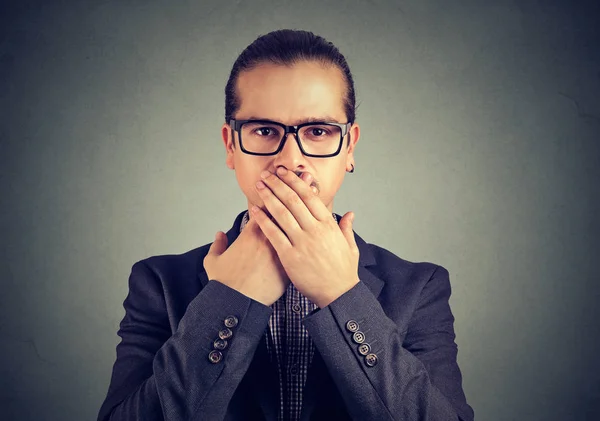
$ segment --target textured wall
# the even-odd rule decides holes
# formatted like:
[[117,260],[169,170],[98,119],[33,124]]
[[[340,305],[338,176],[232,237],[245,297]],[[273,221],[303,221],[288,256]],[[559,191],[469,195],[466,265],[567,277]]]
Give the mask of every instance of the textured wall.
[[450,270],[460,363],[466,395],[479,420],[600,420],[599,310],[598,240],[600,201],[600,50],[598,2],[536,1],[336,1],[216,1],[3,2],[0,11],[0,158],[1,189],[0,400],[4,420],[94,420],[107,390],[131,264],[149,255],[183,252],[212,241],[216,230],[227,230],[247,203],[227,167],[219,130],[223,120],[224,85],[236,55],[257,36],[282,27],[309,29],[333,41],[349,59],[357,87],[362,135],[356,151],[356,173],[348,175],[333,207],[336,212],[356,211],[355,230],[364,238],[412,261],[434,261]]

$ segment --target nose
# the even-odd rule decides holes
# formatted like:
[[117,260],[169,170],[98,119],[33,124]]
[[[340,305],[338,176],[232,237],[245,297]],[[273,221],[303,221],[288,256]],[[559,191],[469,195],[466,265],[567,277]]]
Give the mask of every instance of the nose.
[[288,170],[293,171],[299,167],[303,166],[305,159],[305,157],[300,149],[294,134],[288,133],[285,138],[283,147],[280,152],[275,156],[274,167],[283,166],[287,168]]

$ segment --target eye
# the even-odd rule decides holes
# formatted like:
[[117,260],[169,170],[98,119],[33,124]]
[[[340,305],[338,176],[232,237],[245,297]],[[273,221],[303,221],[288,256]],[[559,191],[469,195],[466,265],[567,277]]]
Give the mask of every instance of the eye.
[[266,127],[260,127],[254,130],[255,134],[259,135],[260,136],[271,136],[276,134],[276,132],[273,127],[268,127],[264,126]]
[[332,136],[332,130],[328,126],[322,125],[318,125],[314,126],[306,126],[303,132],[304,136],[313,139],[324,138],[328,138]]
[[267,126],[261,126],[257,127],[252,130],[252,134],[259,137],[278,137],[279,135],[279,131],[277,127]]

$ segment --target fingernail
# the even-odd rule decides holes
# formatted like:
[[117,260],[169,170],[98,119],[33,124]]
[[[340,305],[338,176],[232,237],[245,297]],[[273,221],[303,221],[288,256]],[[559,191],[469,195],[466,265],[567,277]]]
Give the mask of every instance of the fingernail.
[[286,174],[287,174],[287,169],[283,167],[278,167],[277,169],[277,173],[278,175],[282,175],[282,176]]
[[313,179],[311,174],[310,173],[306,173],[306,176],[304,176],[304,179],[309,185]]

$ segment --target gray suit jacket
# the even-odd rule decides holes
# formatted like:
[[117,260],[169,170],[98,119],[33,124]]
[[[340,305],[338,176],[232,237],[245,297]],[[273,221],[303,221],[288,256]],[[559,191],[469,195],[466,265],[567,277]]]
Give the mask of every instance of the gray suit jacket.
[[[129,292],[124,302],[125,314],[117,334],[122,338],[116,349],[117,356],[106,398],[99,411],[98,421],[276,420],[279,406],[278,370],[269,360],[266,347],[268,320],[273,310],[218,282],[209,282],[202,262],[211,244],[208,244],[180,255],[155,256],[134,263],[129,280]],[[451,292],[448,270],[435,264],[407,262],[381,247],[367,243],[355,233],[355,237],[360,253],[358,273],[361,282],[329,305],[305,317],[303,322],[316,347],[304,392],[302,420],[383,420],[472,421],[475,415],[463,394],[461,373],[457,364],[457,348],[449,299]],[[214,341],[229,315],[238,319],[219,362],[209,362],[209,353],[214,350]],[[230,245],[237,237],[244,212],[240,212],[227,235]],[[359,349],[361,339],[370,345],[369,356],[362,355]]]

